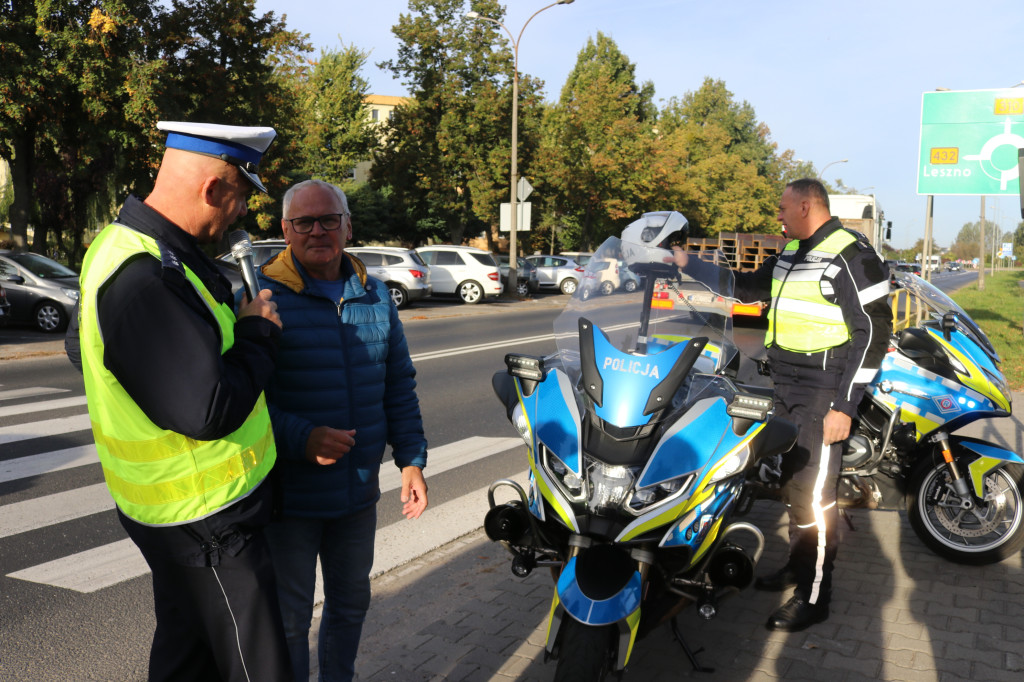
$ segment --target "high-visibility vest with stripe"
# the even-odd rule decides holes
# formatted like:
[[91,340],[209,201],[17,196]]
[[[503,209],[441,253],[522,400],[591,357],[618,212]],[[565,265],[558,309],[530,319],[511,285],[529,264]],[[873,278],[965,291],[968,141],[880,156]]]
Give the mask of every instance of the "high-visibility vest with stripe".
[[[246,421],[234,432],[216,441],[200,441],[156,426],[136,404],[104,364],[104,343],[98,317],[97,292],[129,259],[144,253],[161,260],[161,248],[155,240],[116,222],[106,227],[91,245],[83,262],[80,302],[80,332],[83,373],[92,430],[106,482],[116,504],[128,517],[147,525],[178,524],[200,519],[249,494],[266,476],[275,462],[276,452],[265,396],[261,393]],[[181,265],[186,278],[215,317],[221,339],[221,354],[233,346],[235,317],[230,307],[217,301],[198,277],[187,266]]]
[[768,318],[769,324],[765,341],[766,346],[776,346],[789,351],[810,353],[823,351],[846,343],[851,337],[840,306],[827,300],[823,294],[823,286],[829,286],[824,277],[830,270],[838,268],[833,262],[843,250],[856,241],[856,237],[847,231],[841,229],[834,232],[807,253],[801,262],[796,263],[784,256],[796,251],[799,246],[797,240],[789,241],[774,268],[771,290],[771,310]]

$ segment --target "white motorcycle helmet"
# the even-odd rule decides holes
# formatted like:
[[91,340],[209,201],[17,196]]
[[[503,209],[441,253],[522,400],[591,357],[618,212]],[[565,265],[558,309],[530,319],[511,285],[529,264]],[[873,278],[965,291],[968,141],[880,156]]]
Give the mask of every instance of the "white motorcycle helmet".
[[621,233],[621,254],[627,265],[650,263],[672,263],[674,259],[670,244],[685,242],[688,235],[688,221],[682,214],[676,211],[647,212],[639,219],[629,224]]

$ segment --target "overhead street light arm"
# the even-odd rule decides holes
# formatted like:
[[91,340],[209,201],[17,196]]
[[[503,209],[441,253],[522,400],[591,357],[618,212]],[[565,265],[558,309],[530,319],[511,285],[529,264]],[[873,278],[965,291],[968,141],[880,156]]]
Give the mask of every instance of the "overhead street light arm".
[[467,12],[464,16],[470,19],[486,21],[501,27],[508,35],[513,47],[513,77],[510,170],[510,229],[509,248],[510,252],[509,263],[508,286],[515,290],[517,286],[517,233],[519,225],[517,201],[518,170],[517,166],[518,146],[518,86],[519,82],[518,63],[519,43],[528,24],[540,13],[557,5],[570,4],[575,0],[558,0],[533,13],[524,24],[516,38],[503,22],[481,15],[475,11]]
[[830,166],[842,163],[847,163],[849,159],[842,159],[835,161],[831,162],[824,167],[818,176],[819,180],[822,180],[825,172]]

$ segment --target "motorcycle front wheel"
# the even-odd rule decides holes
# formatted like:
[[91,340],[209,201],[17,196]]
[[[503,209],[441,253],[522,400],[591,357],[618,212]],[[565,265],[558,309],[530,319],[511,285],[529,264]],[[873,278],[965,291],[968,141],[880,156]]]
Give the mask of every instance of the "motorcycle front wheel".
[[[985,478],[984,500],[974,499],[971,509],[963,509],[960,498],[953,489],[948,467],[944,462],[926,456],[914,467],[907,496],[908,519],[916,534],[929,549],[945,559],[961,564],[984,565],[995,563],[1020,552],[1024,544],[1024,502],[1021,491],[1024,469],[1017,465],[1009,465],[989,472]],[[966,467],[961,465],[961,475],[967,475]]]
[[564,622],[554,682],[592,682],[606,679],[611,670],[614,653],[615,626],[609,625],[596,627],[585,625],[566,615]]

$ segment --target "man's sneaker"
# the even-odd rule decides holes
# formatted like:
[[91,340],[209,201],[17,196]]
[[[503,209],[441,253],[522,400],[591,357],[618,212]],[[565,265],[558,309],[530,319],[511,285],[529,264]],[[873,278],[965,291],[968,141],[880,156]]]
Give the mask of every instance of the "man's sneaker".
[[793,596],[790,600],[773,612],[767,622],[766,627],[770,630],[789,632],[796,632],[801,631],[814,624],[824,622],[829,616],[829,607],[828,603],[811,604],[801,597]]
[[780,592],[797,585],[797,577],[795,572],[788,563],[776,572],[765,576],[758,577],[755,582],[755,589],[765,591],[776,592]]

